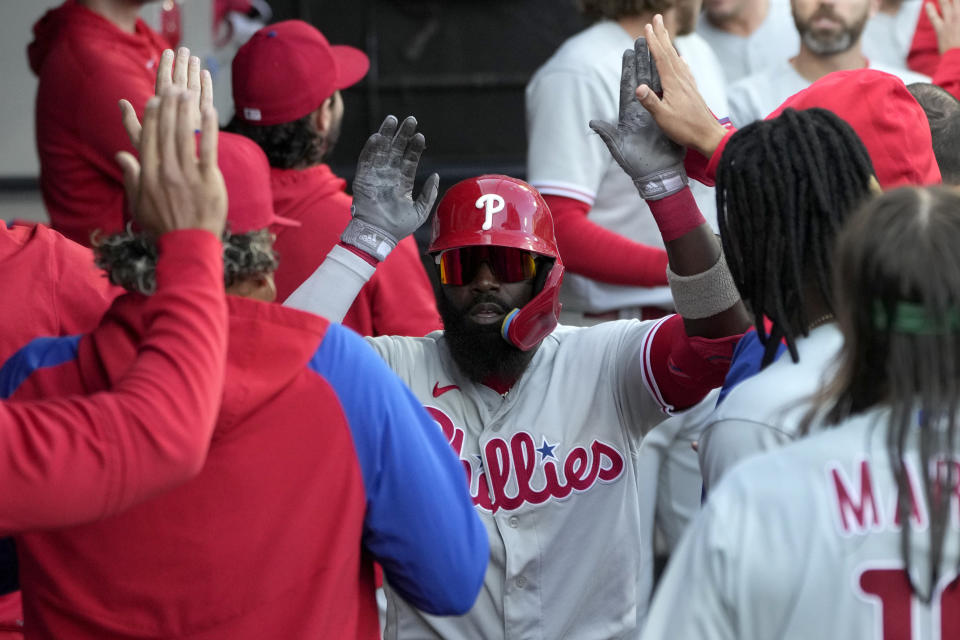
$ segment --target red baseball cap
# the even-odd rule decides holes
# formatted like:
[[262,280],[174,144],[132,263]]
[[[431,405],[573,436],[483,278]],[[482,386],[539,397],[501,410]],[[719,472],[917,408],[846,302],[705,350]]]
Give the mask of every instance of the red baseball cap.
[[331,45],[316,28],[301,20],[289,20],[266,26],[259,30],[238,51],[232,62],[232,84],[236,115],[245,122],[256,125],[274,125],[294,121],[314,111],[337,90],[346,88],[360,81],[369,69],[369,58],[359,49],[343,45]]
[[270,177],[270,169],[267,157],[260,147],[251,140],[243,136],[225,132],[220,132],[218,140],[218,164],[224,179],[228,198],[227,219],[231,233],[240,234],[267,228],[272,225],[301,226],[298,221],[278,216],[274,211]]
[[884,190],[904,185],[928,185],[942,183],[940,171],[933,152],[931,135],[927,118],[923,110],[906,88],[902,80],[890,74],[870,69],[859,69],[830,73],[788,99],[766,119],[774,118],[788,108],[800,110],[815,107],[828,109],[850,124],[861,139],[871,158],[878,182]]

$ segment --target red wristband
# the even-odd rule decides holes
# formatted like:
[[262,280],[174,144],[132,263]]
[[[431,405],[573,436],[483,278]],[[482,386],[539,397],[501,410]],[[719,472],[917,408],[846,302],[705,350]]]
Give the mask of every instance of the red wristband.
[[347,244],[341,241],[337,244],[353,253],[364,260],[371,265],[376,267],[380,264],[377,258],[362,250],[352,245]]
[[699,209],[689,187],[685,187],[681,191],[658,200],[647,201],[648,205],[660,231],[663,241],[667,242],[677,239],[706,222]]

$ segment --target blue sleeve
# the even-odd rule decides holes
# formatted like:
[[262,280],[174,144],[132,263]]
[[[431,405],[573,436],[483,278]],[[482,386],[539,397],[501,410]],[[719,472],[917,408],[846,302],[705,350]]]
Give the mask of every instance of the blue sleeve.
[[[39,368],[56,366],[76,357],[80,335],[64,337],[48,337],[34,339],[18,351],[0,367],[0,398],[9,398],[30,375]],[[0,596],[19,590],[18,565],[15,544],[12,538],[0,539]]]
[[470,610],[481,588],[488,561],[489,547],[486,531],[472,504],[463,467],[439,428],[406,386],[359,336],[339,325],[331,325],[309,366],[332,385],[348,420],[359,461],[367,497],[364,544],[381,565],[392,587],[419,610],[438,615],[460,615]]
[[63,337],[47,337],[37,338],[28,343],[7,360],[0,369],[0,398],[5,399],[11,397],[23,382],[35,371],[40,368],[56,366],[75,358],[77,351],[80,335]]
[[[765,349],[754,328],[745,333],[735,348],[732,361],[717,400],[717,407],[721,404],[729,392],[741,382],[759,373],[761,366]],[[778,359],[786,350],[786,346],[781,343],[778,348],[774,360]]]

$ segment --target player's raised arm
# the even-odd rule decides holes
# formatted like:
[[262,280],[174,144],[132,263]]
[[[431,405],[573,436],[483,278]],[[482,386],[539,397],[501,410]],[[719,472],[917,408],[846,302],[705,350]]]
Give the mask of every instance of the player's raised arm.
[[384,120],[379,130],[368,139],[361,152],[353,185],[352,219],[342,234],[340,243],[331,250],[327,258],[310,277],[287,298],[284,305],[321,315],[335,322],[342,320],[362,286],[372,275],[376,267],[402,239],[417,230],[426,220],[437,196],[439,177],[433,173],[427,180],[418,198],[413,200],[413,187],[420,158],[425,146],[424,136],[416,131],[418,121],[410,115],[400,124],[392,114]]
[[636,97],[637,86],[646,86],[653,94],[662,90],[661,81],[645,39],[638,38],[633,51],[624,51],[621,82],[621,104],[618,124],[592,120],[590,125],[602,138],[616,161],[632,179],[640,194],[647,202],[663,237],[669,260],[667,274],[676,307],[682,317],[682,323],[668,320],[658,331],[651,353],[651,360],[660,390],[669,404],[676,408],[691,406],[711,388],[721,383],[737,340],[750,323],[723,256],[720,244],[700,212],[690,191],[684,165],[685,149],[667,136]]
[[[176,90],[150,101],[145,113],[139,161],[124,152],[118,157],[139,225],[158,235],[157,291],[148,305],[148,332],[130,371],[112,391],[83,398],[0,404],[0,533],[74,524],[106,516],[194,476],[202,466],[219,406],[224,374],[227,326],[220,238],[226,216],[226,194],[217,164],[217,118],[212,108],[204,114],[199,158],[189,115],[189,97]],[[18,368],[6,365],[0,374],[9,389]]]
[[[161,96],[170,91],[190,92],[189,102],[195,106],[189,113],[194,129],[201,129],[202,113],[214,108],[212,76],[208,70],[201,69],[200,60],[197,56],[191,56],[189,48],[181,47],[175,52],[170,49],[163,51],[157,66],[156,87],[156,96]],[[139,149],[142,128],[133,105],[128,100],[122,99],[120,103],[123,125],[134,148]]]

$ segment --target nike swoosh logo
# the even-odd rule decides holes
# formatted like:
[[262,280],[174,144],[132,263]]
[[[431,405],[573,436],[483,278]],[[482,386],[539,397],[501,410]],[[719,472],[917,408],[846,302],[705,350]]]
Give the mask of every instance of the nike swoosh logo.
[[442,387],[439,386],[439,382],[436,382],[432,391],[433,395],[435,398],[440,396],[447,392],[455,389],[459,390],[459,386],[455,385],[450,385]]

